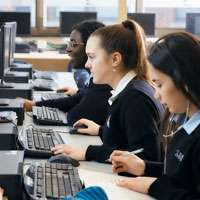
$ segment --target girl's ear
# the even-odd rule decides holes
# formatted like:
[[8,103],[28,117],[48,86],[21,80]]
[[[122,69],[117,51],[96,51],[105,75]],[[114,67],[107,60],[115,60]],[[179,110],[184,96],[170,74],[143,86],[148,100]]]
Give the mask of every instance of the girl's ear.
[[119,52],[115,52],[111,54],[111,58],[112,60],[111,59],[112,63],[112,67],[116,68],[116,67],[120,66],[120,65],[122,62],[122,56]]

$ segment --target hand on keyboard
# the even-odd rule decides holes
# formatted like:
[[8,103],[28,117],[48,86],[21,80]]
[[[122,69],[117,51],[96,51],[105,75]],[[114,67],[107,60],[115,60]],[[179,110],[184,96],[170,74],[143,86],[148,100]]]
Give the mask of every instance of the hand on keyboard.
[[54,154],[67,154],[65,155],[69,156],[74,159],[79,160],[85,160],[85,156],[86,150],[78,148],[76,148],[66,144],[60,144],[58,145],[57,145],[51,149]]
[[20,134],[21,137],[19,138],[23,138],[20,141],[25,151],[25,154],[29,156],[42,157],[48,157],[52,156],[52,153],[51,148],[58,144],[62,144],[64,143],[60,135],[56,132],[51,129],[37,128],[33,127],[29,127]]
[[35,102],[30,100],[25,99],[24,102],[24,110],[27,111],[32,111],[32,107],[35,106]]
[[75,95],[77,93],[78,89],[73,88],[69,87],[62,87],[64,88],[59,88],[57,91],[57,92],[64,93],[71,96]]

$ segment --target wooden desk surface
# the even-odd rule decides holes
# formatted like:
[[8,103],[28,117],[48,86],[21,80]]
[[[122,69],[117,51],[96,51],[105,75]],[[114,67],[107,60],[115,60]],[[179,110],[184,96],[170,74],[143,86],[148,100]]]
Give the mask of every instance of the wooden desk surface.
[[45,52],[40,52],[42,53],[37,52],[25,53],[15,53],[14,57],[15,57],[16,60],[20,60],[25,61],[29,63],[33,64],[33,69],[49,71],[67,71],[67,68],[70,58],[67,54],[60,54],[56,51],[47,51]]

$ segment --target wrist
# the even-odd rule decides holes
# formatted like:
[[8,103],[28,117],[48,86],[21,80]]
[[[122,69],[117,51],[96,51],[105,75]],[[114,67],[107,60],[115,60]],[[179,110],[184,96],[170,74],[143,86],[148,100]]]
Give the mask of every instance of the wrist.
[[79,160],[83,160],[82,161],[86,160],[85,157],[86,153],[86,149],[80,149],[79,152]]
[[141,176],[145,175],[145,171],[146,165],[145,161],[141,159],[140,161],[141,163],[141,167],[140,176]]

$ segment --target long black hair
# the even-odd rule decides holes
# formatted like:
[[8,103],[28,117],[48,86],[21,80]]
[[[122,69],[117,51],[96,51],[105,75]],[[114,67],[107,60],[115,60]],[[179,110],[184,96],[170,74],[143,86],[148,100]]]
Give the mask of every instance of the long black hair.
[[195,105],[200,109],[200,44],[198,38],[193,35],[186,32],[179,32],[177,33],[172,33],[165,36],[159,39],[151,48],[149,56],[149,60],[155,68],[159,70],[163,73],[169,76],[173,81],[176,87]]
[[72,30],[75,30],[79,32],[81,36],[82,41],[86,47],[86,45],[87,41],[90,35],[96,30],[105,26],[102,22],[100,22],[93,20],[86,20],[81,22],[77,24],[75,24],[72,28]]

